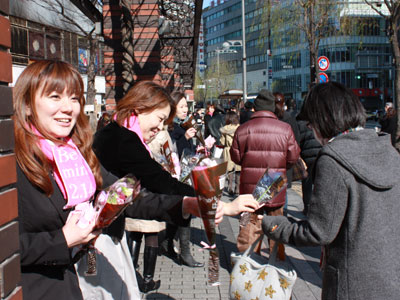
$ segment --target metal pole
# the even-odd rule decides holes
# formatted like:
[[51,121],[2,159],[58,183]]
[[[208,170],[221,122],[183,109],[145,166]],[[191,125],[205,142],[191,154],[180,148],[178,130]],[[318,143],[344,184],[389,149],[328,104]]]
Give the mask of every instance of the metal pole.
[[245,28],[245,0],[242,0],[242,45],[243,55],[242,59],[243,71],[243,102],[245,103],[247,100],[247,74],[246,55],[246,40],[245,35],[246,37]]
[[219,96],[220,90],[219,91],[220,85],[220,61],[219,57],[220,53],[219,49],[216,49],[217,55],[217,68],[218,72],[217,74],[218,78],[217,79],[217,83],[216,88],[218,96]]

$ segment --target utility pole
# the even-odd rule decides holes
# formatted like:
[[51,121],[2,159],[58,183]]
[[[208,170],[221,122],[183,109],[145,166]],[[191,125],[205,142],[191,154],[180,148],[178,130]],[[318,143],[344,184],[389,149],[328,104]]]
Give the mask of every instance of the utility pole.
[[242,47],[243,53],[242,57],[243,77],[243,102],[245,103],[247,100],[247,79],[246,50],[246,46],[245,17],[245,0],[242,0]]

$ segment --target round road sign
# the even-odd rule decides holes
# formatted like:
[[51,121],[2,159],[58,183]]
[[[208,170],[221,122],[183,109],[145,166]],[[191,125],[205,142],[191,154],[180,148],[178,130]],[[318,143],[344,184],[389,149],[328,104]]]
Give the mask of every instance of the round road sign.
[[325,83],[329,81],[329,78],[327,74],[322,72],[320,72],[319,75],[319,82],[321,83]]
[[318,62],[319,70],[321,71],[325,71],[329,69],[330,64],[329,60],[326,56],[322,56],[318,58]]

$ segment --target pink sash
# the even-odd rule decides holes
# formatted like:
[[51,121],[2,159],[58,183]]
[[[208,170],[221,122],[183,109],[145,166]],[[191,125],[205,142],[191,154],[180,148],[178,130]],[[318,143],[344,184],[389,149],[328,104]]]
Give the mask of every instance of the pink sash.
[[[129,130],[136,133],[144,146],[151,156],[151,151],[149,147],[145,142],[143,138],[143,135],[140,128],[139,121],[136,115],[132,114],[128,119],[124,121],[123,126]],[[116,120],[116,116],[115,114],[113,119]]]
[[32,130],[40,137],[39,142],[39,146],[48,159],[53,163],[53,175],[67,203],[63,208],[66,209],[74,207],[78,204],[90,200],[93,196],[96,190],[96,185],[95,178],[89,166],[76,145],[71,138],[65,138],[64,140],[68,144],[57,144],[40,136],[40,133],[35,129]]

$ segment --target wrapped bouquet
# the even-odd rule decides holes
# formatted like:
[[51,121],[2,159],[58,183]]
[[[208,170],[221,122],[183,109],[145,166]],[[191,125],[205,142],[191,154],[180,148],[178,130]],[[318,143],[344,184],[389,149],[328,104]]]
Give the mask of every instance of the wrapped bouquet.
[[[285,189],[287,185],[287,181],[286,177],[283,173],[277,172],[271,173],[268,168],[258,182],[253,192],[253,197],[260,203],[260,207],[265,206],[270,206],[274,201],[279,194]],[[240,226],[246,226],[250,220],[250,212],[245,212],[241,214],[240,222]]]
[[206,147],[206,144],[201,132],[201,131],[196,121],[193,116],[190,116],[188,120],[181,124],[181,127],[187,130],[190,128],[195,128],[196,130],[196,134],[195,136],[204,147]]
[[189,184],[190,184],[190,178],[191,172],[195,167],[199,165],[201,161],[206,157],[203,153],[193,153],[185,149],[182,154],[180,162],[180,170],[181,170],[179,179],[181,182],[185,182]]
[[179,179],[181,171],[181,169],[179,159],[177,153],[170,146],[168,140],[162,145],[161,150],[161,154],[159,155],[155,155],[154,158],[166,171],[170,173],[172,177]]
[[222,194],[225,179],[224,176],[227,170],[227,162],[222,162],[219,160],[204,158],[200,165],[194,168],[191,173],[193,184],[197,197],[201,215],[205,229],[208,243],[202,242],[204,248],[209,250],[210,252],[208,268],[208,282],[213,285],[219,285],[219,257],[216,245],[216,233],[215,216],[219,200]]
[[[85,228],[91,220],[95,220],[95,229],[101,229],[110,225],[124,210],[127,206],[133,203],[133,202],[140,193],[140,182],[132,175],[127,175],[119,180],[98,194],[93,204],[86,202],[83,206],[76,206],[75,213],[79,212],[81,215],[78,226]],[[87,252],[88,258],[88,265],[86,275],[88,276],[97,274],[96,266],[95,239],[82,248],[80,252],[82,254]],[[78,252],[77,257],[80,257]]]

